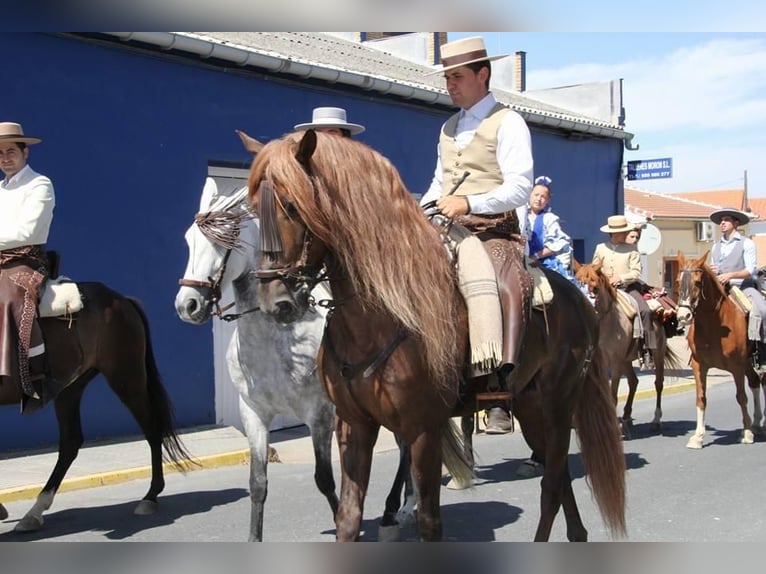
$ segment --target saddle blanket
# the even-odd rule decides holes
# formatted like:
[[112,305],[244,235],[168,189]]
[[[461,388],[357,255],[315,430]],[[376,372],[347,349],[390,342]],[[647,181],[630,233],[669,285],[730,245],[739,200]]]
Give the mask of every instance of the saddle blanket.
[[540,307],[551,302],[553,299],[553,291],[548,280],[540,267],[529,265],[529,261],[527,265],[527,270],[533,278],[533,286],[532,307]]
[[616,301],[624,314],[630,319],[634,319],[639,311],[638,304],[633,297],[626,292],[619,289],[615,289],[617,296]]
[[39,317],[48,317],[69,316],[83,309],[82,298],[76,283],[64,276],[60,276],[55,279],[49,279],[45,284],[45,288],[40,298],[39,307]]

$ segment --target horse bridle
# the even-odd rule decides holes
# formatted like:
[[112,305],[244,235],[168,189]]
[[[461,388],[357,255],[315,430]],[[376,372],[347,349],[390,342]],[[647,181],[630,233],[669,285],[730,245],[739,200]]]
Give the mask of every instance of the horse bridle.
[[182,286],[207,289],[211,290],[211,302],[214,308],[210,314],[228,322],[235,320],[242,316],[259,310],[258,306],[236,314],[225,314],[223,313],[234,306],[234,302],[224,306],[219,306],[222,295],[221,285],[229,259],[233,250],[239,246],[239,237],[241,222],[254,216],[249,212],[235,213],[228,211],[212,211],[197,213],[194,218],[195,223],[203,234],[214,243],[226,249],[221,266],[215,275],[206,281],[182,278],[177,283]]
[[[296,285],[303,284],[311,291],[317,284],[327,279],[326,271],[323,265],[311,265],[308,261],[314,238],[314,235],[304,223],[305,230],[300,256],[294,265],[257,270],[254,275],[263,282],[278,280],[295,283]],[[277,223],[277,208],[276,195],[272,186],[268,181],[262,179],[259,186],[260,202],[260,225],[262,255],[271,259],[284,251],[284,247]]]
[[700,297],[704,298],[704,291],[700,288],[700,295],[692,303],[691,298],[691,272],[702,272],[703,268],[695,268],[693,269],[683,269],[680,273],[679,297],[678,308],[686,308],[694,316]]

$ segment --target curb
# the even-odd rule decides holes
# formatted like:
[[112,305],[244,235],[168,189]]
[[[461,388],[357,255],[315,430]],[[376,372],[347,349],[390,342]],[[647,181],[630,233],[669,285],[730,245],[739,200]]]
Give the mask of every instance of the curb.
[[[57,493],[79,490],[96,487],[118,484],[138,479],[151,477],[151,465],[126,469],[96,473],[90,475],[63,480]],[[181,469],[172,463],[164,463],[163,467],[165,474],[184,472],[189,472],[226,466],[243,465],[249,464],[250,456],[250,449],[243,449],[238,451],[198,457],[191,462],[183,464]],[[7,488],[0,490],[0,504],[36,498],[44,486],[43,482],[41,484]]]
[[[57,493],[118,484],[138,479],[151,477],[151,465],[120,470],[103,472],[85,476],[72,478],[63,480]],[[196,457],[193,462],[184,464],[182,469],[171,463],[164,463],[163,467],[166,474],[182,472],[190,472],[227,466],[242,465],[248,465],[250,460],[250,452],[248,448],[236,451]],[[0,489],[0,504],[24,500],[35,499],[43,488],[44,483],[38,484]],[[666,386],[663,391],[663,396],[684,392],[695,389],[695,382],[689,382]],[[654,388],[637,390],[634,401],[655,396]],[[628,393],[618,394],[618,404],[626,400]]]

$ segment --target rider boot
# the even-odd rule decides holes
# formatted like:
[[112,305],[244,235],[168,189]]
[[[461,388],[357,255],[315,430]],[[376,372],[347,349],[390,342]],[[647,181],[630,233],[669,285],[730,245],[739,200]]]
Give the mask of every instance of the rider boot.
[[32,327],[28,354],[29,370],[29,380],[35,390],[34,395],[30,396],[25,394],[22,398],[22,414],[29,414],[42,408],[56,397],[64,385],[51,378],[47,354],[42,336],[42,332],[36,319]]
[[[524,307],[523,274],[521,259],[521,254],[516,252],[516,246],[511,246],[513,252],[498,269],[497,262],[493,257],[498,281],[498,287],[502,312],[503,334],[502,363],[497,371],[498,382],[501,390],[512,391],[512,383],[511,376],[516,364],[524,326],[525,311]],[[490,406],[486,411],[487,428],[485,432],[489,434],[504,434],[513,430],[513,423],[507,403],[497,403]]]

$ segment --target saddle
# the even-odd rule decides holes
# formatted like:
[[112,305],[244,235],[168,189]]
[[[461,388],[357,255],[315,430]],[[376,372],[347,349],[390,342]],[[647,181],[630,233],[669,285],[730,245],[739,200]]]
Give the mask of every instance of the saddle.
[[53,317],[69,317],[83,309],[83,302],[81,294],[76,283],[64,276],[60,276],[56,278],[47,280],[39,301],[38,308],[39,318]]

